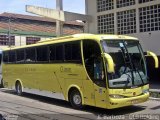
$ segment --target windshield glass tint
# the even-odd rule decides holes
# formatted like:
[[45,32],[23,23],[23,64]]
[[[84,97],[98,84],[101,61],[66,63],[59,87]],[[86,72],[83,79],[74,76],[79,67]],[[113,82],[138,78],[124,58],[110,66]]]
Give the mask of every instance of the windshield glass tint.
[[140,45],[138,41],[130,40],[126,41],[122,40],[103,40],[102,43],[103,49],[106,53],[110,54],[113,59],[115,66],[115,73],[109,74],[108,72],[109,87],[133,87],[143,85],[148,83],[147,79],[146,70],[146,66],[142,50]]

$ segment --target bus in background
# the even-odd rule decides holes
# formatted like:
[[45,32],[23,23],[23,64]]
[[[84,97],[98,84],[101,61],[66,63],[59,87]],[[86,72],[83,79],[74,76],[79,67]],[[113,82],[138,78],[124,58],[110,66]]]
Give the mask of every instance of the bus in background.
[[[20,95],[24,92],[45,96],[64,100],[69,101],[73,107],[80,108],[84,105],[96,106],[97,107],[110,109],[122,107],[144,102],[148,100],[149,96],[149,82],[147,78],[147,74],[145,57],[143,51],[139,42],[137,38],[127,36],[117,35],[104,35],[82,34],[69,35],[71,36],[61,37],[55,38],[43,41],[40,41],[36,44],[29,45],[7,49],[3,51],[3,58],[2,73],[5,87],[15,89],[18,95]],[[147,55],[153,56],[155,63],[155,67],[158,67],[158,63],[156,55],[148,50]]]
[[1,87],[5,86],[3,85],[2,74],[2,50],[0,50],[0,87]]

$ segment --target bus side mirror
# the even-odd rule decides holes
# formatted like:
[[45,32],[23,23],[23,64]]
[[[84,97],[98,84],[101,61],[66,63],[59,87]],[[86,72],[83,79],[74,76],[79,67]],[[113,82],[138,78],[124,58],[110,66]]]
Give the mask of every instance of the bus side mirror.
[[145,55],[145,56],[149,56],[153,57],[153,58],[155,62],[155,68],[158,68],[159,67],[159,63],[158,58],[156,54],[150,51],[147,51]]
[[110,73],[114,73],[115,72],[114,67],[114,63],[112,58],[109,54],[105,53],[102,53],[102,55],[105,59],[107,62],[107,71]]

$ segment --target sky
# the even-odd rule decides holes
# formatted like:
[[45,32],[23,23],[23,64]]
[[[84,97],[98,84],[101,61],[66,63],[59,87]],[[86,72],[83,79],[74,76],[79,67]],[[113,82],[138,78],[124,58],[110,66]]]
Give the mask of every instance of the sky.
[[[33,5],[43,7],[52,8],[50,9],[55,9],[56,7],[56,0],[0,0],[0,13],[6,12],[13,13],[26,14],[30,14],[26,12],[25,11],[25,6],[28,5]],[[84,14],[85,12],[85,0],[63,0],[63,10],[66,11],[78,13],[80,13]]]

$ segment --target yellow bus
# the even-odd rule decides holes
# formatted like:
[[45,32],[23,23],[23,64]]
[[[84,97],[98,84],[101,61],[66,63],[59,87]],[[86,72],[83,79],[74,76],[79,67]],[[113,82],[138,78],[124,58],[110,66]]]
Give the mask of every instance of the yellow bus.
[[[24,92],[65,100],[70,102],[72,106],[76,108],[80,108],[85,105],[95,106],[102,108],[111,109],[120,107],[127,106],[147,101],[149,97],[149,86],[147,77],[146,64],[144,55],[140,44],[137,38],[127,36],[117,35],[105,35],[83,34],[76,34],[68,36],[49,39],[44,41],[40,41],[35,44],[12,48],[5,49],[3,52],[2,74],[3,78],[4,86],[8,88],[15,89],[18,95],[20,95]],[[155,54],[151,52],[147,52],[147,54],[153,56],[155,63],[155,67],[158,67],[158,60]]]

